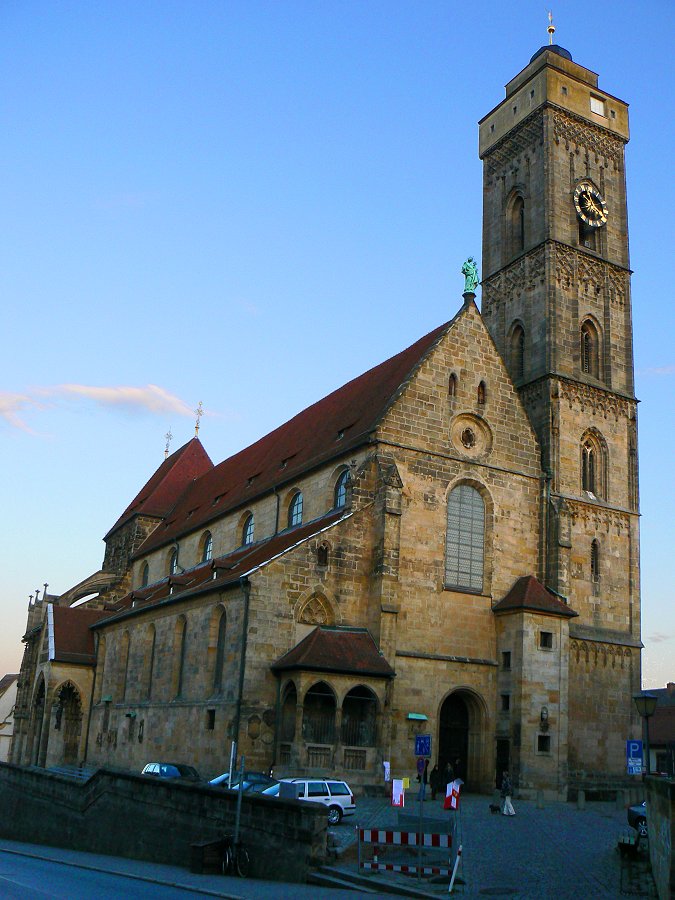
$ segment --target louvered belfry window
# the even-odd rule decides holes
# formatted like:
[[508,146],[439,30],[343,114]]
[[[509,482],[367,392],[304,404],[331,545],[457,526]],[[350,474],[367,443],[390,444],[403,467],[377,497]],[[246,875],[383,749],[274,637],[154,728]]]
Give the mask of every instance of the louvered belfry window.
[[481,592],[483,588],[485,529],[485,504],[479,492],[469,485],[459,485],[449,494],[447,514],[446,553],[445,580],[446,586],[473,592]]

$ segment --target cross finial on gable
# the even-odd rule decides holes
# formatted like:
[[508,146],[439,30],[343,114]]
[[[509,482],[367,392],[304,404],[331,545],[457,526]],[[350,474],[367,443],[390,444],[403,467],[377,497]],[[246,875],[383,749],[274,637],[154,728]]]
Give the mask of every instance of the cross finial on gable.
[[196,416],[195,431],[195,437],[199,437],[198,436],[200,425],[200,419],[204,414],[202,405],[202,401],[200,400],[197,408],[195,411]]

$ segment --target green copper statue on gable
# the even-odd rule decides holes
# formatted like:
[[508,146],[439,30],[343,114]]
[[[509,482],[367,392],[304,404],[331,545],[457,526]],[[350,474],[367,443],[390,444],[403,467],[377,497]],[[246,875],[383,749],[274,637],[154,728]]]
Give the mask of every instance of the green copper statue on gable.
[[465,277],[465,282],[464,293],[474,293],[479,281],[477,266],[473,257],[469,257],[464,263],[461,270],[462,273]]

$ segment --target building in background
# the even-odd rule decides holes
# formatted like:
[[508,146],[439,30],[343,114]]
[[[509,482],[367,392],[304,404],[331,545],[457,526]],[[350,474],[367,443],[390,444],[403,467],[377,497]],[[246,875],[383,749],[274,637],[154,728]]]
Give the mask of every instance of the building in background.
[[14,730],[14,710],[16,698],[18,674],[7,674],[0,679],[0,762],[8,762],[10,755],[11,742]]
[[164,461],[107,534],[103,568],[62,596],[37,598],[29,612],[12,761],[47,766],[67,760],[140,769],[148,759],[167,758],[194,764],[206,775],[224,771],[233,739],[251,767],[295,774],[348,773],[351,784],[380,782],[384,760],[396,775],[414,772],[414,735],[431,733],[433,761],[450,762],[473,790],[490,790],[508,767],[521,795],[566,797],[569,789],[625,782],[625,740],[640,733],[631,697],[641,687],[637,453],[624,155],[628,132],[627,105],[599,88],[597,77],[558,46],[546,46],[506,87],[506,98],[480,122],[480,155],[484,165],[483,287],[481,314],[469,280],[456,316],[397,355],[355,379],[236,455],[214,466],[196,437]]

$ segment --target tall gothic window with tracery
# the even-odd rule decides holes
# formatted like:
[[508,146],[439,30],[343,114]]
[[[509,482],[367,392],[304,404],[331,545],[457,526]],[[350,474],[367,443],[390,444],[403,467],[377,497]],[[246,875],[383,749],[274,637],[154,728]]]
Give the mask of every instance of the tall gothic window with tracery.
[[474,592],[481,592],[483,588],[485,536],[485,503],[478,490],[466,484],[461,484],[452,490],[448,498],[447,515],[445,582],[447,587]]
[[600,378],[599,353],[599,338],[597,330],[591,321],[587,320],[581,325],[581,364],[582,372],[596,378]]

